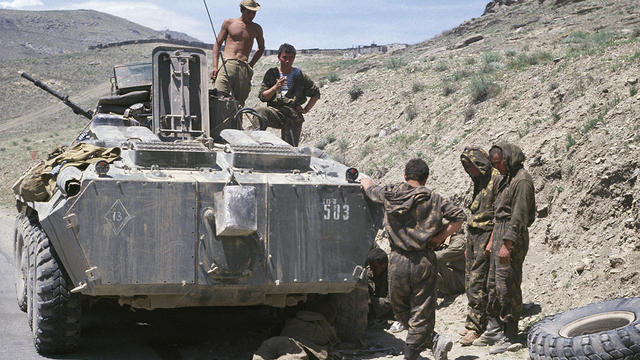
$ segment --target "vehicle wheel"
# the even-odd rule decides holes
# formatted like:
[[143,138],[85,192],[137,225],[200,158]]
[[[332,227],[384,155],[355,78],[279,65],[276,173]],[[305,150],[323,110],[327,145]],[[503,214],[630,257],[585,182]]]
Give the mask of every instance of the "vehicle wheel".
[[528,344],[531,360],[596,359],[640,359],[640,298],[623,298],[589,305],[571,310],[551,316],[535,324],[530,331],[528,337]]
[[38,352],[44,354],[49,354],[67,352],[77,347],[80,337],[81,302],[79,294],[71,294],[72,285],[59,260],[57,255],[44,231],[38,226],[34,226],[32,234],[35,245],[35,275],[33,291],[33,329],[35,346]]
[[14,229],[13,258],[15,281],[16,294],[18,306],[23,312],[27,310],[27,289],[28,253],[26,250],[29,240],[29,219],[22,215],[17,215]]
[[[30,239],[27,248],[27,277],[26,281],[27,303],[27,318],[29,326],[32,330],[33,318],[33,303],[34,295],[33,288],[34,290],[35,272],[35,251],[36,241],[34,238],[32,233],[30,231]],[[31,225],[31,230],[34,226],[36,225]]]
[[359,343],[363,341],[367,329],[368,297],[368,290],[365,284],[358,283],[355,289],[349,293],[343,294],[331,294],[331,301],[335,304],[336,310],[336,316],[335,325],[337,333],[342,342]]

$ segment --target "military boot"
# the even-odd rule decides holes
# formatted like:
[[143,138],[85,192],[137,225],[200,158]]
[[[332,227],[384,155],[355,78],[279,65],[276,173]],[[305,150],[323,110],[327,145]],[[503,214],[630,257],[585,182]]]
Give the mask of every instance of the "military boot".
[[502,339],[495,343],[495,346],[490,349],[489,354],[498,354],[503,353],[507,351],[516,351],[522,348],[524,346],[519,342],[518,335],[518,326],[517,322],[510,321],[505,324],[505,335]]
[[450,339],[444,336],[434,333],[434,339],[432,347],[432,352],[435,360],[448,360],[448,352],[452,349],[453,343]]
[[474,340],[473,343],[474,346],[485,346],[492,345],[501,340],[504,336],[503,324],[496,318],[490,317],[488,321],[486,330],[480,336],[480,337]]
[[403,359],[406,360],[414,360],[418,359],[419,356],[421,351],[414,348],[409,347],[406,343],[405,345],[404,350],[404,355]]

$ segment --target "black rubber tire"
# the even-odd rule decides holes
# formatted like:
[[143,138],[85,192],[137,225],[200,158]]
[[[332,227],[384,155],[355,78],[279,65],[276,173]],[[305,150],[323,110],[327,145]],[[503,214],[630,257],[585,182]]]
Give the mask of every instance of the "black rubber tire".
[[15,281],[16,296],[18,305],[21,311],[26,312],[27,310],[27,288],[28,256],[28,251],[25,251],[29,244],[29,221],[27,217],[22,215],[17,215],[14,228],[13,249],[13,258]]
[[528,346],[531,359],[536,360],[611,360],[615,359],[634,360],[640,359],[640,298],[622,298],[613,300],[597,303],[574,309],[548,317],[537,323],[530,330],[528,336]]
[[72,351],[78,346],[80,338],[81,303],[79,294],[71,294],[72,285],[59,260],[57,255],[48,238],[40,226],[34,226],[32,234],[35,245],[35,275],[33,291],[33,325],[34,343],[37,351],[42,354],[54,354]]
[[[29,326],[32,330],[33,326],[33,300],[34,296],[33,293],[35,277],[35,248],[36,244],[32,232],[30,232],[30,241],[27,247],[27,257],[28,261],[27,268],[27,283],[26,287],[27,295],[27,318]],[[35,227],[35,225],[31,225],[30,231]]]
[[342,342],[355,343],[363,343],[368,324],[367,320],[368,308],[368,289],[366,285],[358,283],[356,288],[351,292],[344,294],[331,294],[330,299],[335,304],[336,312],[335,326],[337,334]]

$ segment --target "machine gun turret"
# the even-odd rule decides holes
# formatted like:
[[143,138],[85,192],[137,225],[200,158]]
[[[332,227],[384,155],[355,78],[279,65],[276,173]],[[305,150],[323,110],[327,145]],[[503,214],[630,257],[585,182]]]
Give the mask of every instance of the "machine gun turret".
[[40,81],[35,79],[28,74],[24,72],[20,72],[21,77],[25,78],[33,83],[38,87],[44,90],[62,101],[66,105],[72,109],[75,114],[81,115],[85,117],[90,120],[93,118],[93,112],[90,110],[85,110],[75,103],[68,99],[68,96],[62,95],[49,87],[45,84]]

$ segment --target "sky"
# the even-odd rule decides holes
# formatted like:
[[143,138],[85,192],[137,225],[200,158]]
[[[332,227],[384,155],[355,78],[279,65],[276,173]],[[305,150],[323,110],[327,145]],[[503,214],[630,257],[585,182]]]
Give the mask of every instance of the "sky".
[[[262,6],[253,20],[262,26],[267,49],[276,49],[282,42],[289,42],[299,49],[314,48],[346,48],[359,45],[401,43],[414,44],[428,39],[456,26],[465,20],[480,16],[489,0],[312,0],[257,0]],[[143,0],[139,1],[107,0],[0,0],[0,8],[28,10],[51,10],[92,9],[121,17],[156,30],[168,29],[185,33],[202,41],[213,43],[213,32],[202,0]],[[239,17],[239,0],[206,0],[217,32],[224,18]]]

